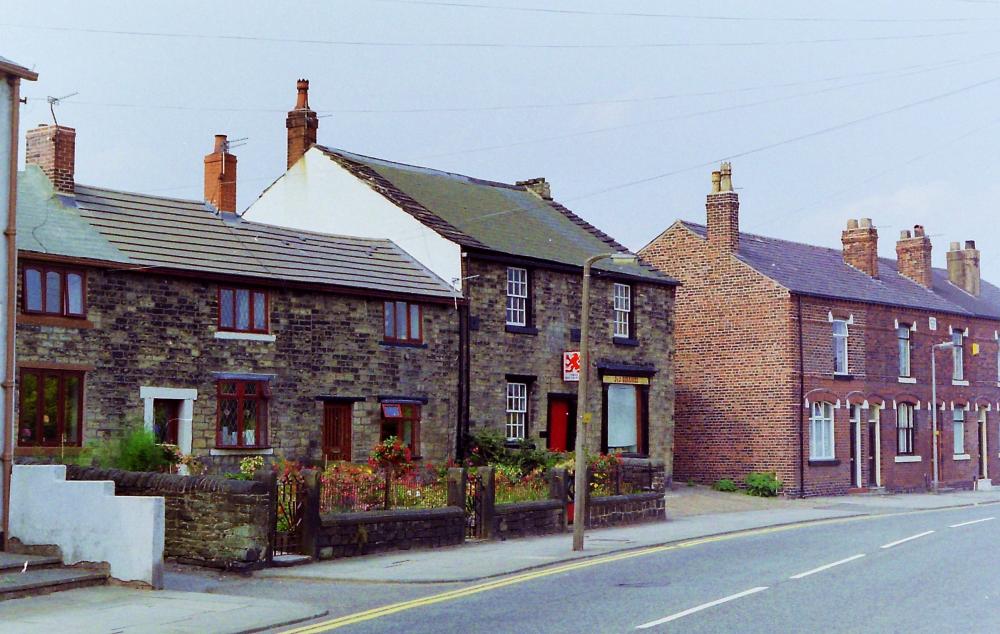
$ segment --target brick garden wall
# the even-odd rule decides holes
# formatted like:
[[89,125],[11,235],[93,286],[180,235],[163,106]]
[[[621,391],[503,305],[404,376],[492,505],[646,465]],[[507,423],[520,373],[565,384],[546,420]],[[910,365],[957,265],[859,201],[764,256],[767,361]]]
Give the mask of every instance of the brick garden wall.
[[269,410],[270,439],[274,452],[290,458],[321,460],[323,404],[315,398],[324,395],[360,398],[353,406],[354,457],[361,460],[378,438],[380,418],[378,395],[425,397],[420,443],[425,457],[439,461],[454,451],[457,416],[458,315],[453,305],[425,304],[423,310],[424,347],[398,347],[380,343],[383,338],[383,301],[284,288],[270,288],[270,323],[276,342],[215,339],[218,309],[217,284],[196,280],[89,268],[87,276],[87,322],[73,325],[37,325],[20,315],[17,327],[18,364],[49,363],[86,368],[84,436],[87,440],[103,437],[129,420],[141,421],[143,414],[140,386],[198,389],[193,414],[193,453],[211,460],[215,467],[233,469],[240,456],[207,458],[216,441],[216,381],[213,372],[274,374]]
[[67,480],[109,480],[115,482],[115,494],[125,496],[161,496],[165,498],[165,556],[185,563],[230,569],[262,566],[266,557],[270,524],[268,509],[268,487],[261,482],[232,480],[220,477],[199,477],[86,468],[70,465],[67,469]]
[[413,548],[433,548],[464,543],[465,519],[464,510],[457,506],[433,509],[380,511],[323,515],[316,536],[316,556],[321,559],[357,556],[390,550],[407,550]]
[[[572,332],[579,329],[581,274],[528,267],[533,299],[529,324],[537,328],[537,335],[507,332],[505,322],[507,265],[470,256],[463,259],[463,276],[479,276],[467,281],[471,315],[475,328],[471,331],[470,429],[484,428],[502,430],[505,422],[505,376],[510,374],[536,377],[529,391],[527,436],[543,448],[547,440],[539,435],[547,430],[548,394],[577,394],[577,382],[564,382],[562,376],[562,356],[565,351],[579,350],[578,334],[575,342]],[[620,345],[613,342],[613,280],[593,276],[591,287],[590,341],[591,363],[590,407],[596,423],[589,427],[587,441],[591,450],[599,450],[601,443],[602,386],[595,366],[605,362],[655,366],[656,372],[650,379],[649,410],[650,456],[664,461],[670,475],[674,424],[674,382],[673,359],[674,331],[674,300],[672,287],[633,283],[633,305],[637,345]]]
[[590,498],[586,511],[585,526],[589,528],[616,526],[639,523],[650,521],[664,521],[666,517],[664,493],[659,492],[633,494]]

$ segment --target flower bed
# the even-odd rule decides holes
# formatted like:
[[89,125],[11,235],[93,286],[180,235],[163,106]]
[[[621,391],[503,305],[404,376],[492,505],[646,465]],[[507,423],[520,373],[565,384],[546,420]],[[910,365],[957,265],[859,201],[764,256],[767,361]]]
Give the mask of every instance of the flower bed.
[[365,465],[343,462],[331,463],[321,475],[320,513],[361,512],[402,508],[437,508],[446,506],[447,496],[447,482],[431,467],[422,468],[410,467],[401,472]]
[[549,484],[544,472],[540,468],[523,475],[518,469],[500,465],[495,467],[495,504],[504,504],[543,500],[548,498],[549,492]]

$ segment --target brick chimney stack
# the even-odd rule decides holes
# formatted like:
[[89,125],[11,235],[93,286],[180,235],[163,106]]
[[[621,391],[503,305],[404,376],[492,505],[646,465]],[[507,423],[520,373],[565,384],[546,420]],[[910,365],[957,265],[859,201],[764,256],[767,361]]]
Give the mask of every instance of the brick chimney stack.
[[843,259],[847,264],[874,278],[878,277],[877,231],[873,225],[870,218],[863,218],[859,220],[852,219],[848,221],[846,230],[842,231]]
[[712,190],[706,201],[708,245],[722,253],[737,253],[739,241],[739,203],[738,194],[732,189],[731,170],[731,163],[725,162],[720,165],[720,170],[712,173]]
[[551,189],[549,184],[544,177],[535,178],[516,182],[517,185],[523,186],[529,191],[545,200],[552,200]]
[[949,279],[951,283],[961,288],[971,295],[976,296],[980,295],[980,252],[976,247],[975,242],[970,240],[965,242],[964,250],[959,242],[952,242],[946,255]]
[[204,157],[204,200],[213,205],[221,212],[235,213],[237,204],[237,157],[229,152],[229,144],[226,135],[215,135],[215,142],[214,151]]
[[76,130],[70,127],[41,124],[36,128],[26,132],[26,163],[39,166],[48,177],[56,191],[71,194],[75,193],[75,144]]
[[287,168],[291,167],[317,141],[318,117],[316,113],[309,108],[308,97],[309,81],[305,79],[298,79],[297,84],[297,101],[294,109],[289,111],[286,119],[287,137]]
[[931,288],[933,284],[931,266],[931,241],[925,234],[923,226],[917,225],[913,229],[912,233],[908,230],[903,230],[896,245],[897,261],[898,272],[926,288]]

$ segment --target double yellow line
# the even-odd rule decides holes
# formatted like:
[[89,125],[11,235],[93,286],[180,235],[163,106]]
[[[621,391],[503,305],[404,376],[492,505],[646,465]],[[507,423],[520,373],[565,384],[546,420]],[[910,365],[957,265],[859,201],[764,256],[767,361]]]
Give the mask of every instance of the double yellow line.
[[388,605],[285,631],[281,634],[318,634],[354,624],[421,607],[458,599],[488,591],[549,576],[637,557],[740,537],[784,531],[806,526],[843,522],[873,517],[887,517],[883,515],[839,518],[755,529],[690,540],[674,544],[650,547],[610,555],[593,557],[569,563],[541,569],[430,596]]

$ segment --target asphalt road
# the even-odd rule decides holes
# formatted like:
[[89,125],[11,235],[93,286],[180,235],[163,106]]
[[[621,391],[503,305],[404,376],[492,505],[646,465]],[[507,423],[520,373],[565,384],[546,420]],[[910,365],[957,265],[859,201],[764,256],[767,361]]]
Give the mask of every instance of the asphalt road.
[[[366,620],[347,618],[337,622],[340,632],[466,633],[589,632],[896,632],[988,632],[1000,630],[1000,505],[891,516],[882,516],[702,541],[688,546],[648,550],[625,557],[590,560],[585,566],[521,575],[494,582],[435,589],[422,587],[416,602],[400,602],[398,610]],[[366,588],[364,605],[385,605],[401,599],[386,592],[385,601],[378,601],[382,585]]]

